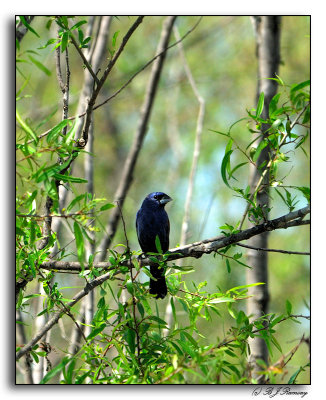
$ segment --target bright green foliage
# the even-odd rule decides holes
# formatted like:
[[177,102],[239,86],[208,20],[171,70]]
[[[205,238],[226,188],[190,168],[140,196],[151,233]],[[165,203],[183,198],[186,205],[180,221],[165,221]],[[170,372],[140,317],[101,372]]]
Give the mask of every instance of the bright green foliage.
[[[212,131],[229,138],[221,165],[221,175],[225,184],[248,203],[248,213],[250,220],[259,223],[263,218],[263,213],[256,201],[256,196],[262,185],[262,180],[251,194],[250,187],[243,188],[235,184],[231,187],[231,179],[238,181],[234,173],[240,168],[249,163],[253,164],[261,173],[262,178],[269,171],[269,186],[272,190],[270,194],[273,198],[273,191],[278,194],[291,213],[298,202],[293,190],[300,191],[310,203],[310,187],[289,186],[284,183],[288,176],[284,177],[279,175],[279,171],[281,164],[293,161],[297,148],[306,153],[302,145],[309,135],[310,111],[310,80],[291,86],[284,84],[280,77],[274,78],[280,86],[281,91],[272,98],[269,105],[269,119],[260,118],[264,104],[264,93],[260,94],[256,108],[248,111],[249,119],[243,118],[232,125],[227,133]],[[230,130],[237,124],[245,121],[247,122],[247,129],[257,137],[245,148],[240,148]],[[231,168],[231,155],[236,151],[240,152],[247,160]],[[257,162],[262,150],[269,145],[270,162],[263,162],[258,167]],[[302,134],[294,133],[298,124],[306,127],[306,133]],[[262,127],[266,126],[263,139],[261,133]],[[294,151],[289,151],[289,145],[294,147]],[[254,143],[260,140],[258,144],[254,148]]]
[[[174,287],[176,278],[186,294],[182,297],[176,294],[170,299],[173,318],[170,327],[151,307],[146,284],[132,281],[130,273],[125,273],[123,283],[133,295],[125,304],[121,302],[121,291],[113,297],[114,301],[108,305],[106,301],[106,291],[111,289],[109,280],[102,287],[103,296],[99,299],[92,324],[92,330],[79,352],[74,357],[66,357],[44,377],[42,383],[46,383],[57,374],[63,372],[63,378],[61,382],[67,384],[84,383],[87,377],[94,383],[220,383],[243,383],[250,382],[246,376],[246,365],[245,360],[249,350],[246,341],[249,337],[259,336],[264,339],[272,352],[274,346],[279,352],[281,349],[274,335],[274,327],[279,323],[291,318],[291,315],[280,315],[277,320],[272,314],[251,323],[243,311],[238,311],[234,305],[247,297],[247,290],[251,285],[241,286],[230,289],[225,293],[209,294],[203,289],[207,283],[201,282],[191,293],[182,280],[182,272],[169,274],[168,282],[169,288]],[[221,318],[219,310],[226,306],[234,321],[225,338],[216,338],[216,342],[209,345],[205,344],[205,338],[197,327],[201,318],[210,321]],[[176,312],[176,306],[178,302],[188,319],[186,326],[180,324]]]

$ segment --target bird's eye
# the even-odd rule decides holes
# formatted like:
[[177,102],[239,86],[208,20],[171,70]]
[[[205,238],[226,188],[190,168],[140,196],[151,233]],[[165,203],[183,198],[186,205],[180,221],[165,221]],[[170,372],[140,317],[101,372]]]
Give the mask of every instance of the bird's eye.
[[158,196],[156,195],[154,195],[154,199],[158,199]]

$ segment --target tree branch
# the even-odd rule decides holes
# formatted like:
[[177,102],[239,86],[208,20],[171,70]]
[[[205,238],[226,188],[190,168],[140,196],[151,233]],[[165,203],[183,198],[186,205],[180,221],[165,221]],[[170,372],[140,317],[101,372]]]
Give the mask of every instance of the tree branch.
[[86,111],[86,117],[83,130],[82,135],[78,142],[79,147],[85,148],[88,140],[88,131],[90,126],[93,109],[96,100],[108,76],[119,57],[128,41],[134,32],[137,28],[142,22],[144,16],[139,16],[123,38],[120,46],[108,64],[102,76],[99,80],[89,100],[88,105]]
[[70,38],[77,51],[81,57],[83,61],[84,64],[89,72],[92,76],[94,80],[98,85],[99,81],[99,80],[89,63],[81,49],[76,41],[76,40],[72,34],[71,34]]
[[[289,213],[281,217],[261,224],[229,236],[221,236],[196,242],[169,250],[169,257],[168,261],[171,261],[188,257],[199,258],[204,254],[208,254],[216,251],[231,244],[236,244],[242,241],[265,232],[280,229],[285,229],[292,226],[292,222],[296,222],[295,226],[304,225],[306,221],[300,221],[303,217],[310,213],[310,205],[294,212]],[[57,261],[56,260],[43,262],[39,267],[44,269],[70,272],[68,271],[80,272],[81,270],[80,262],[66,261]],[[95,262],[91,267],[111,271],[115,269],[110,262]],[[143,258],[138,260],[142,266],[154,265],[155,263],[148,258]],[[133,260],[129,260],[119,265],[127,266],[129,267],[133,265]],[[86,263],[84,268],[89,269]]]
[[310,255],[310,253],[309,252],[305,252],[289,251],[277,249],[259,248],[239,243],[237,245],[245,248],[252,249],[257,251],[274,252],[286,254],[306,255]]

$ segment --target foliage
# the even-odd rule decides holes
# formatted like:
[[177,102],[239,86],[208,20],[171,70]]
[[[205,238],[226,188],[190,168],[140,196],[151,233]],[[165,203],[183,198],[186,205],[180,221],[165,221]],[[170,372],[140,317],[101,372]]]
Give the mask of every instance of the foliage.
[[[95,311],[88,336],[83,338],[78,352],[59,357],[54,367],[50,366],[41,383],[81,384],[90,382],[95,384],[170,383],[256,383],[248,371],[246,359],[250,351],[247,341],[248,337],[260,337],[266,342],[270,356],[283,352],[277,337],[278,324],[288,321],[297,323],[300,316],[293,313],[291,302],[287,301],[284,313],[271,313],[253,321],[242,309],[242,303],[248,296],[248,288],[264,282],[258,282],[251,285],[237,285],[224,290],[216,287],[213,292],[206,289],[207,281],[189,283],[185,278],[195,270],[192,266],[167,265],[167,255],[151,254],[151,260],[159,263],[166,271],[172,322],[167,321],[148,292],[148,282],[142,282],[143,275],[150,276],[149,268],[139,266],[137,259],[139,252],[130,250],[127,235],[125,231],[125,244],[117,244],[109,250],[108,260],[111,265],[110,277],[100,287]],[[24,82],[17,92],[17,137],[16,250],[16,282],[41,282],[45,294],[26,293],[24,284],[17,293],[17,309],[27,314],[32,301],[41,298],[43,307],[37,316],[46,315],[50,316],[59,309],[75,322],[78,315],[77,308],[67,309],[66,304],[71,300],[55,280],[56,272],[42,270],[39,265],[54,257],[58,260],[76,259],[83,265],[79,277],[86,284],[108,271],[93,266],[97,251],[86,258],[86,244],[94,244],[93,232],[103,233],[102,215],[106,216],[115,205],[112,201],[83,191],[86,179],[71,174],[72,165],[85,156],[86,151],[80,148],[75,136],[78,119],[63,119],[44,133],[43,129],[56,111],[43,115],[37,120],[25,117],[20,108],[20,101],[34,100],[23,94],[29,80],[22,71],[20,64],[28,63],[43,72],[48,78],[52,73],[38,58],[38,52],[31,50],[20,53],[20,45],[16,41],[18,74],[22,75]],[[263,218],[263,211],[256,205],[256,196],[261,187],[257,186],[253,192],[246,184],[240,186],[238,173],[250,163],[256,165],[261,151],[268,145],[270,149],[270,163],[260,166],[262,175],[269,171],[270,196],[277,194],[291,212],[297,204],[296,191],[310,201],[310,189],[303,185],[285,185],[287,177],[280,176],[280,164],[291,162],[298,150],[305,152],[303,144],[307,141],[310,118],[309,80],[289,86],[276,76],[281,91],[270,102],[268,119],[261,118],[264,102],[264,93],[260,95],[256,108],[248,111],[248,116],[231,125],[228,132],[214,131],[228,138],[221,164],[220,172],[224,184],[248,205],[248,217],[256,222]],[[75,23],[74,17],[47,17],[46,30],[56,23],[59,37],[49,39],[38,50],[48,49],[66,51],[75,40],[81,50],[92,44],[92,38],[85,35],[83,28],[87,21],[83,19]],[[73,248],[51,231],[46,246],[40,246],[47,220],[62,217],[73,238]],[[217,254],[224,260],[229,274],[233,265],[248,268],[241,253],[232,245],[223,249]],[[210,326],[223,322],[223,312],[227,312],[231,321],[224,336],[209,341],[202,329],[203,321]],[[271,383],[275,383],[278,376],[286,372],[285,365],[262,365],[261,373]],[[29,353],[36,364],[42,356],[47,364],[51,347],[37,343]],[[232,131],[245,121],[247,131],[256,136],[243,147]],[[233,225],[227,222],[220,226],[222,234],[228,236],[239,231],[240,221]],[[60,207],[58,191],[61,185],[69,191],[71,198],[65,207]],[[118,30],[111,35],[110,57],[114,54],[119,34]],[[48,198],[51,202],[51,213],[43,216],[39,211]],[[308,365],[300,367],[286,382],[293,383]],[[31,27],[24,18],[19,18],[32,34],[42,38],[41,34]],[[262,141],[255,145],[261,137],[262,125],[269,125]],[[239,153],[244,160],[233,164],[234,153]],[[296,133],[297,124],[306,128],[306,133]],[[125,267],[127,262],[132,263],[133,268]],[[123,292],[128,292],[128,299],[124,297]],[[54,245],[57,249],[53,256]]]
[[[248,337],[262,337],[268,345],[269,351],[273,352],[272,346],[277,350],[282,351],[274,335],[277,324],[288,319],[293,319],[292,314],[275,316],[273,313],[251,323],[243,311],[236,311],[235,304],[247,297],[247,286],[233,288],[224,293],[209,294],[204,290],[205,282],[200,283],[191,293],[182,280],[182,272],[169,275],[169,288],[176,289],[176,283],[184,287],[184,298],[175,294],[170,300],[173,316],[173,325],[168,329],[166,321],[159,317],[150,305],[146,287],[131,279],[131,274],[126,273],[121,285],[125,285],[131,296],[125,304],[121,300],[121,289],[117,294],[113,294],[114,304],[107,304],[106,295],[108,290],[112,291],[109,281],[101,289],[101,294],[93,320],[91,333],[77,354],[71,357],[67,356],[43,378],[42,383],[47,383],[56,374],[63,373],[62,384],[82,384],[88,377],[94,384],[171,383],[245,383],[254,382],[247,377],[245,357],[249,351],[246,341]],[[204,337],[197,328],[197,321],[202,318],[210,322],[213,318],[221,318],[219,311],[222,303],[226,304],[229,312],[234,321],[225,338],[209,345],[205,344]],[[180,303],[190,322],[185,326],[181,326],[175,310],[175,303]],[[261,371],[267,373],[273,383],[273,373]]]
[[[231,125],[227,133],[212,131],[229,138],[221,165],[221,175],[224,183],[240,197],[247,202],[249,220],[258,224],[264,217],[264,212],[257,203],[257,194],[262,187],[264,175],[269,171],[269,186],[272,190],[271,197],[273,197],[273,191],[280,197],[290,212],[294,210],[297,203],[293,190],[301,192],[309,204],[310,200],[310,188],[303,186],[291,186],[285,185],[285,181],[289,176],[279,177],[279,168],[281,163],[292,163],[295,156],[295,150],[300,149],[307,156],[306,152],[302,146],[309,134],[310,112],[310,80],[305,81],[291,86],[285,84],[279,76],[273,79],[280,85],[281,90],[269,102],[269,117],[265,119],[261,117],[264,105],[264,92],[260,94],[256,108],[248,111],[249,119],[243,118]],[[252,194],[250,186],[238,187],[236,182],[233,187],[230,182],[238,181],[235,172],[249,163],[253,164],[256,169],[260,171],[261,179]],[[254,137],[244,149],[240,147],[231,132],[235,125],[245,121],[249,131]],[[245,160],[231,168],[231,156],[234,151],[240,152]],[[258,165],[257,161],[263,149],[268,146],[270,155],[269,162],[264,162]],[[306,134],[295,134],[295,128],[297,124],[306,128]],[[290,145],[294,146],[294,150],[288,147]]]

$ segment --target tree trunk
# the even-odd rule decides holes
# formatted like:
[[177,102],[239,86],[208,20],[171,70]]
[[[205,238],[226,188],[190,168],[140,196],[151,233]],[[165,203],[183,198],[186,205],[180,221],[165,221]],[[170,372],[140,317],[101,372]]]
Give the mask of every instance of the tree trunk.
[[[270,101],[277,91],[277,84],[274,80],[266,79],[275,77],[278,72],[280,60],[280,16],[257,16],[253,18],[256,37],[256,54],[258,61],[258,74],[257,101],[261,92],[263,92],[265,101],[262,118],[268,118],[269,105]],[[248,250],[248,264],[253,268],[247,271],[247,284],[259,282],[266,283],[249,289],[249,295],[253,295],[248,299],[247,306],[247,310],[252,319],[256,319],[267,313],[269,300],[268,285],[268,259],[267,252],[258,252],[254,250]],[[260,359],[267,363],[268,359],[267,347],[263,339],[259,338],[250,338],[249,342],[251,353],[249,359],[250,369],[252,369],[252,377],[256,379],[261,375],[257,374],[259,367],[256,363],[256,360]],[[269,174],[267,173],[259,191],[257,197],[257,203],[262,209],[264,214],[264,218],[268,220],[269,195],[268,190]],[[266,232],[252,238],[248,241],[248,245],[260,248],[268,248],[268,233]],[[261,176],[262,170],[251,166],[250,175],[250,181],[251,193],[253,193]],[[270,147],[268,146],[261,152],[257,162],[258,167],[264,162],[269,160]],[[263,123],[262,130],[262,134],[270,127]],[[250,226],[254,225],[250,222]]]

